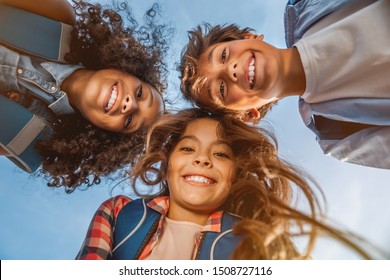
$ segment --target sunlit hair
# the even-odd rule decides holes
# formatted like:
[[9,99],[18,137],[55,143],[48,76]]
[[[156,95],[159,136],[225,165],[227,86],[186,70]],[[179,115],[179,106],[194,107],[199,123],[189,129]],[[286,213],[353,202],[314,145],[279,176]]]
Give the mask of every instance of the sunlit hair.
[[[172,27],[159,22],[159,5],[153,5],[145,14],[143,24],[139,25],[132,14],[129,6],[124,2],[115,2],[111,8],[78,0],[72,0],[76,16],[72,38],[70,51],[65,58],[70,64],[80,64],[91,70],[114,69],[133,75],[157,88],[161,94],[166,87],[167,68],[164,57],[168,49],[169,41],[174,31]],[[53,187],[65,187],[66,191],[70,193],[80,186],[89,187],[100,182],[102,177],[113,175],[118,170],[132,163],[138,155],[142,152],[146,128],[142,127],[138,132],[125,134],[108,131],[95,126],[85,119],[80,112],[70,115],[56,116],[59,120],[53,127],[54,131],[53,136],[47,141],[40,141],[36,147],[43,159],[40,174],[49,181],[48,186]]]
[[[177,68],[178,69],[181,81],[181,91],[186,99],[200,107],[213,110],[216,108],[224,110],[217,105],[203,102],[199,97],[206,83],[206,78],[200,74],[199,63],[200,56],[211,46],[219,43],[244,39],[246,34],[254,31],[250,28],[241,28],[234,24],[226,25],[218,25],[212,26],[206,23],[202,25],[199,25],[194,29],[190,31],[188,36],[189,42],[182,50],[180,63]],[[264,117],[274,103],[270,103],[258,108],[260,115],[260,119]],[[242,117],[243,112],[234,110],[224,109],[227,113],[238,115],[238,117]]]
[[[350,235],[329,226],[322,222],[323,216],[321,208],[321,201],[317,198],[318,194],[323,198],[322,193],[313,181],[309,180],[308,176],[290,164],[278,157],[277,142],[271,134],[263,129],[245,124],[233,116],[218,112],[209,112],[199,109],[188,109],[173,115],[166,115],[159,119],[148,132],[146,153],[134,167],[131,171],[132,184],[133,188],[138,195],[145,196],[145,190],[139,191],[136,183],[139,179],[153,190],[158,186],[160,187],[150,197],[169,195],[168,182],[166,182],[169,158],[185,129],[191,121],[201,118],[212,119],[218,121],[217,136],[230,143],[235,159],[235,174],[228,199],[222,207],[223,210],[244,218],[234,228],[234,233],[244,237],[231,258],[238,259],[305,259],[310,257],[317,237],[320,232],[324,232],[350,246],[365,258],[369,257],[365,252],[349,240]],[[292,240],[297,236],[304,236],[307,240],[306,248],[299,253]],[[307,202],[308,209],[304,211],[298,210],[295,206],[297,198]]]

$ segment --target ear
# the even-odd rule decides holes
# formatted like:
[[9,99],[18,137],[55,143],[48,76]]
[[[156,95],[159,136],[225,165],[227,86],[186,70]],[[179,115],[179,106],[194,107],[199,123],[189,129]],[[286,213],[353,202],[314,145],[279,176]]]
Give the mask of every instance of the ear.
[[247,39],[255,39],[262,40],[264,39],[264,35],[262,34],[258,35],[251,33],[250,34],[249,32],[245,34],[244,38]]
[[242,121],[244,122],[248,122],[252,121],[257,120],[260,118],[260,112],[255,108],[251,109],[250,109],[244,113],[244,114],[241,118]]

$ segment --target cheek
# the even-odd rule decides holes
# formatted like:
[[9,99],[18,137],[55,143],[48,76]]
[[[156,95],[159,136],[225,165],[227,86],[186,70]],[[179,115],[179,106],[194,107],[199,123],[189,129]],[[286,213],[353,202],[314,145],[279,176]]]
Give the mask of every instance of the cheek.
[[225,182],[227,189],[231,189],[230,188],[234,180],[236,172],[235,169],[236,168],[232,165],[229,165],[225,166],[223,170],[224,170],[225,178]]
[[[165,177],[165,179],[170,187],[175,185],[177,174],[178,174],[176,164],[174,163],[170,160],[168,164],[167,168],[165,171],[165,175],[163,172],[163,176]],[[174,160],[173,162],[175,162]]]
[[246,92],[237,84],[234,84],[230,86],[228,98],[229,103],[232,104],[238,103],[240,101],[244,99],[245,95]]

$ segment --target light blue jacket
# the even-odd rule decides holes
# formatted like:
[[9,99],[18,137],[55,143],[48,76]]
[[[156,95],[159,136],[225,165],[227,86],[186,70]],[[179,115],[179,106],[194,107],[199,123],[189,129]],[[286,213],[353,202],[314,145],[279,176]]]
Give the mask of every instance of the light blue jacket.
[[[390,169],[390,99],[380,98],[375,99],[371,98],[350,98],[310,104],[301,99],[299,101],[299,108],[301,116],[306,126],[307,126],[317,134],[314,122],[314,116],[322,116],[331,119],[373,125],[372,127],[363,129],[341,140],[327,140],[317,136],[317,140],[324,153],[330,155],[339,160],[362,165],[386,169]],[[287,4],[284,17],[285,29],[285,39],[288,47],[292,46],[319,20],[341,7],[351,3],[364,1],[369,2],[376,2],[372,0],[290,0]]]
[[28,94],[43,101],[51,111],[57,115],[70,114],[74,113],[73,109],[70,105],[66,93],[60,90],[60,85],[65,79],[76,70],[83,67],[79,65],[75,65],[61,64],[53,62],[48,62],[41,59],[20,54],[0,45],[0,83],[6,86],[10,89],[18,92]]
[[[69,103],[67,95],[60,90],[61,83],[70,75],[82,66],[75,65],[59,64],[58,62],[64,63],[65,54],[69,51],[72,26],[30,12],[6,5],[0,4],[0,135],[0,145],[9,154],[8,158],[24,170],[28,172],[34,172],[40,165],[40,158],[34,148],[37,141],[47,139],[51,134],[51,124],[61,115],[75,113]],[[6,96],[13,91],[24,94],[17,98],[10,99]],[[14,51],[3,46],[11,46]],[[22,53],[30,55],[19,55]]]
[[[0,116],[3,122],[0,127],[1,131],[0,144],[12,155],[8,158],[24,170],[28,172],[32,172],[38,168],[40,164],[40,157],[34,152],[33,147],[38,139],[42,140],[48,137],[50,130],[49,126],[55,116],[74,113],[73,109],[70,105],[66,94],[60,90],[60,85],[69,75],[83,66],[62,64],[52,62],[48,62],[41,59],[20,54],[0,45],[0,95],[3,95],[0,101],[2,106],[6,106],[9,110],[1,109]],[[30,115],[21,108],[19,104],[13,104],[4,98],[6,93],[13,90],[34,97],[26,108],[31,112]],[[20,118],[27,120],[26,126],[22,125]],[[12,130],[16,127],[20,127],[20,132]],[[31,125],[29,129],[27,125]]]

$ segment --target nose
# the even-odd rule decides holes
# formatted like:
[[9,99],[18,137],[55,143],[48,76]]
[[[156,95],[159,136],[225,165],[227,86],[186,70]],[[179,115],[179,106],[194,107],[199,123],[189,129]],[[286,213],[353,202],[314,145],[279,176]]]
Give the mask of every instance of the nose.
[[122,110],[121,108],[122,113],[126,113],[135,111],[138,107],[138,105],[136,101],[132,98],[131,97],[130,95],[126,95],[123,100],[122,103]]
[[193,163],[196,167],[197,166],[209,168],[212,167],[212,163],[210,159],[207,154],[200,153],[194,158]]
[[238,66],[237,62],[233,62],[229,64],[228,63],[226,71],[227,73],[227,78],[233,82],[236,82],[238,79],[238,72],[239,70],[237,66]]

